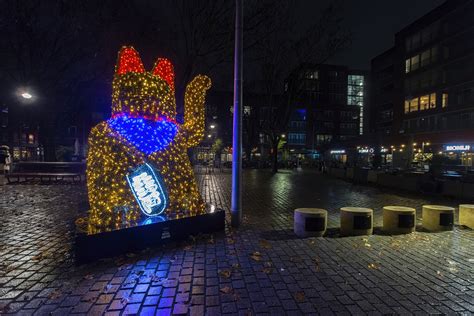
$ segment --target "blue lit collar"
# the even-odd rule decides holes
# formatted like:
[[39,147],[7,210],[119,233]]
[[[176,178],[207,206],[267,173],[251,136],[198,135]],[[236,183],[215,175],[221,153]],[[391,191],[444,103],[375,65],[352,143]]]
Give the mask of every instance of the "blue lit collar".
[[166,148],[173,140],[177,134],[178,128],[177,124],[173,121],[162,118],[156,120],[142,117],[132,117],[124,114],[122,115],[116,115],[109,119],[107,122],[109,126],[123,137],[131,144],[144,153],[148,155]]

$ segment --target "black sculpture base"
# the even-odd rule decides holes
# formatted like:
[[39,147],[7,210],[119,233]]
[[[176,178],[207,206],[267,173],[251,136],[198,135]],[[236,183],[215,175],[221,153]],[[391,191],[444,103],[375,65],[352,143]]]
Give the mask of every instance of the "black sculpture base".
[[225,229],[225,212],[217,208],[213,213],[157,222],[106,232],[94,234],[87,234],[83,232],[77,232],[75,240],[75,258],[76,264],[80,264],[90,262],[102,258],[110,257],[163,244],[167,242],[187,239],[191,235],[196,235],[202,233],[206,234],[221,231]]

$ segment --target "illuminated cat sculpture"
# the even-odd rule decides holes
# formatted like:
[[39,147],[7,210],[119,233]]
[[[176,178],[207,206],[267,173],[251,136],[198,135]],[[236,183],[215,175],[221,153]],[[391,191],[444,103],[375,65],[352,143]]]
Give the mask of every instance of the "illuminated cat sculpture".
[[177,218],[205,213],[205,205],[198,190],[187,152],[188,148],[195,146],[202,140],[204,134],[205,104],[206,91],[211,87],[211,80],[206,76],[198,75],[186,86],[184,124],[176,123],[176,106],[174,86],[174,71],[170,60],[159,58],[150,73],[145,70],[138,53],[133,47],[123,47],[119,53],[113,81],[112,116],[109,120],[100,123],[92,129],[89,138],[89,150],[87,160],[87,185],[90,204],[89,231],[94,232],[122,227],[124,223],[132,223],[144,218],[165,214],[170,218]]

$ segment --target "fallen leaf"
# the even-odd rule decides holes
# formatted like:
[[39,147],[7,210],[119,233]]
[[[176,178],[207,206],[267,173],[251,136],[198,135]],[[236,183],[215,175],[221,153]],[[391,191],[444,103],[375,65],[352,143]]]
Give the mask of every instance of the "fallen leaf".
[[94,276],[92,274],[88,274],[84,276],[85,281],[86,280],[90,280],[94,279]]
[[368,266],[369,269],[378,269],[378,266],[376,264],[372,263],[371,262]]
[[230,278],[231,274],[231,271],[229,270],[223,270],[219,271],[219,276],[220,276],[226,279],[229,278]]
[[236,301],[240,300],[240,295],[239,294],[234,292],[233,294],[233,298],[235,302]]
[[320,265],[319,260],[318,258],[314,258],[313,261],[315,262],[316,268],[316,272],[319,272],[320,270]]
[[304,291],[299,291],[295,293],[294,297],[296,301],[296,302],[301,303],[305,301],[305,295]]
[[220,292],[221,292],[225,294],[229,294],[233,292],[233,289],[231,287],[227,286],[226,286],[222,288],[221,287]]
[[261,261],[262,257],[261,253],[257,251],[258,252],[253,252],[250,257],[252,259],[255,261]]
[[241,265],[238,263],[234,263],[233,265],[232,263],[232,268],[235,269],[241,269]]
[[262,273],[263,272],[266,274],[271,274],[273,272],[273,268],[269,267],[265,267],[262,269]]
[[61,292],[58,290],[56,289],[50,293],[48,297],[49,299],[53,300],[57,299],[61,296]]
[[106,285],[103,290],[103,293],[107,294],[110,289],[112,288],[112,283],[111,285],[110,283]]
[[122,297],[121,301],[120,301],[122,305],[126,305],[129,301],[130,300],[129,297],[125,296],[123,297]]
[[260,247],[266,249],[271,249],[272,247],[272,245],[266,240],[260,240],[259,243]]

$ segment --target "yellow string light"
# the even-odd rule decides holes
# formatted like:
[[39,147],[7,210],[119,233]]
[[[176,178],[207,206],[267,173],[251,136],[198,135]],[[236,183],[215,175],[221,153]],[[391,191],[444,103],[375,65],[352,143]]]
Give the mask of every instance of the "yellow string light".
[[[125,137],[119,133],[106,121],[100,123],[92,129],[89,138],[89,150],[87,160],[87,183],[90,206],[89,225],[89,233],[93,233],[120,228],[125,224],[132,226],[143,216],[126,180],[127,174],[146,162],[151,162],[162,176],[169,198],[169,205],[165,212],[169,218],[178,218],[205,213],[205,205],[199,192],[187,153],[187,149],[200,143],[204,136],[205,100],[206,91],[211,87],[211,81],[207,76],[199,75],[188,84],[185,94],[185,107],[184,124],[176,124],[176,103],[174,93],[174,75],[171,64],[167,60],[159,59],[153,71],[145,72],[138,54],[132,47],[123,47],[120,51],[113,82],[112,105],[112,117],[123,114],[153,120],[161,118],[174,122],[177,126],[178,130],[173,140],[165,147],[150,154],[143,152]],[[147,138],[154,135],[142,135]]]

